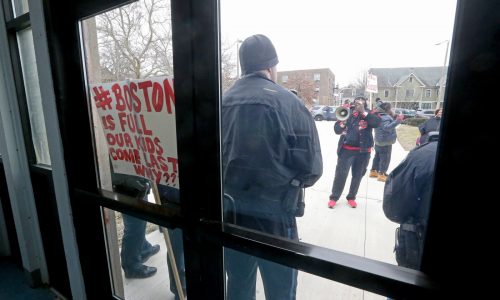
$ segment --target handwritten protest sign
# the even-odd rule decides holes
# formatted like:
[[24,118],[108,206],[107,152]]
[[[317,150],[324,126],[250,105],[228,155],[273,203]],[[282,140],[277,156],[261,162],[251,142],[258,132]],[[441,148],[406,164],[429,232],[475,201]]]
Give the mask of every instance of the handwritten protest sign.
[[147,79],[131,80],[90,85],[91,99],[97,109],[107,143],[109,155],[113,166],[114,172],[119,173],[139,176],[149,179],[158,184],[179,188],[175,115],[175,98],[173,88],[173,79],[165,77],[156,77]]
[[378,87],[377,80],[377,76],[372,74],[368,74],[367,79],[366,88],[364,89],[368,92],[373,93],[378,93]]

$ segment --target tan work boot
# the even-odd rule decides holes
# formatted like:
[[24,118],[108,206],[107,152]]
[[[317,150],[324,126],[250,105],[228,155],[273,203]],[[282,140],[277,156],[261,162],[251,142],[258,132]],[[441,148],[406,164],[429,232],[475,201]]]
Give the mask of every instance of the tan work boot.
[[377,178],[379,175],[377,171],[375,170],[371,170],[369,174],[369,177],[373,178]]
[[388,177],[384,174],[382,173],[378,175],[378,179],[377,180],[382,182],[386,182],[387,178]]

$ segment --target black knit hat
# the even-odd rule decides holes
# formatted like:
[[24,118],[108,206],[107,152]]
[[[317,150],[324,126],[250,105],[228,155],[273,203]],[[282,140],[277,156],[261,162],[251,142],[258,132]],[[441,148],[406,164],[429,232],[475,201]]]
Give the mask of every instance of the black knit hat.
[[278,59],[276,51],[271,41],[265,36],[261,34],[257,34],[249,37],[244,40],[239,50],[239,54],[242,73],[244,75],[252,73],[256,71],[263,70],[270,68],[278,64]]
[[379,108],[385,112],[389,112],[391,109],[391,104],[388,102],[383,102],[385,103],[381,103],[379,107],[381,107]]

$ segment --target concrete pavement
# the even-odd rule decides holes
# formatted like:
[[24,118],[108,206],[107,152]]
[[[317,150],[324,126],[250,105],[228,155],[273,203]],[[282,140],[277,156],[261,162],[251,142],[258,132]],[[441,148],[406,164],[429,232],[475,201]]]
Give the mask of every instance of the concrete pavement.
[[[343,193],[333,210],[329,209],[327,205],[332,186],[337,159],[337,148],[339,136],[334,133],[333,127],[335,122],[317,121],[316,124],[320,138],[323,160],[323,175],[313,187],[306,189],[306,208],[304,217],[298,219],[299,233],[301,241],[312,244],[389,263],[396,264],[393,251],[394,243],[394,232],[397,224],[388,220],[383,213],[382,206],[384,183],[368,177],[368,172],[362,180],[357,197],[358,208],[353,209],[347,203],[346,197],[350,183],[350,174]],[[386,299],[384,297],[370,293],[345,285],[300,272],[297,299]],[[397,142],[393,147],[391,162],[388,173],[404,159],[408,153]],[[368,167],[369,172],[374,154],[372,151],[370,163]]]
[[[339,136],[334,133],[333,128],[334,122],[317,121],[316,125],[320,136],[324,166],[323,175],[313,187],[306,189],[306,208],[304,217],[297,219],[300,241],[393,264],[396,264],[393,251],[394,243],[394,232],[397,224],[390,222],[384,215],[382,209],[382,202],[384,183],[370,177],[366,174],[362,181],[357,198],[358,207],[354,209],[349,206],[345,198],[350,181],[349,177],[344,193],[333,210],[327,207],[328,198],[330,194],[337,160],[336,150]],[[146,264],[158,267],[158,273],[151,278],[140,280],[132,280],[124,279],[126,299],[175,299],[169,290],[168,273],[166,267],[166,248],[162,236],[157,230],[148,235],[148,240],[152,243],[159,243],[162,247],[160,253],[152,257]],[[385,299],[385,297],[371,293],[305,273],[299,271],[297,295],[297,300],[322,299]],[[397,142],[393,147],[392,156],[389,172],[403,160],[408,152],[403,149]],[[265,299],[261,281],[259,277],[257,287],[257,299]]]

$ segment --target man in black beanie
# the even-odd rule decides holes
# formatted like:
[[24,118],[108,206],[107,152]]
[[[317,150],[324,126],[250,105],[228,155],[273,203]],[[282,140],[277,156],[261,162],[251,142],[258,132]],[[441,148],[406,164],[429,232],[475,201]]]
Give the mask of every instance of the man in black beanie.
[[[222,137],[224,192],[234,199],[233,207],[225,206],[226,216],[232,216],[224,221],[281,237],[298,241],[297,227],[295,218],[303,214],[303,189],[312,185],[322,176],[322,160],[318,134],[312,117],[301,101],[290,91],[276,84],[278,56],[272,43],[265,35],[254,35],[249,37],[242,43],[239,53],[243,76],[224,95],[222,105]],[[255,299],[257,266],[260,271],[265,291],[266,299],[295,299],[297,283],[297,270],[226,248],[227,299]]]
[[[239,48],[239,52],[242,74],[245,75],[275,67],[279,62],[276,51],[271,41],[266,36],[258,34],[259,35],[254,35],[246,39]],[[276,82],[276,78],[270,78],[275,82]]]

